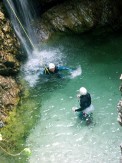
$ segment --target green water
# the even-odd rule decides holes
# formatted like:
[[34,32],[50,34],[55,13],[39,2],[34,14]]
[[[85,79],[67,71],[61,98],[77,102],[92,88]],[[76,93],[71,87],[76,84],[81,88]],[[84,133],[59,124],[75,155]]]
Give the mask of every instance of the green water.
[[[119,84],[120,84],[119,77],[121,73],[122,47],[121,48],[122,37],[113,35],[115,36],[104,36],[100,38],[96,36],[60,36],[53,39],[44,47],[53,52],[54,49],[58,49],[58,53],[61,53],[62,57],[62,62],[69,67],[76,67],[81,64],[82,70],[82,75],[72,79],[54,79],[42,84],[38,81],[37,85],[31,89],[32,93],[31,97],[42,104],[41,109],[40,118],[37,124],[30,133],[26,143],[32,149],[32,154],[28,161],[31,163],[79,163],[119,163],[120,152],[119,145],[121,143],[122,129],[116,121],[117,117],[116,105],[120,98],[120,94],[118,90]],[[92,104],[94,105],[95,109],[93,116],[93,124],[86,126],[85,123],[80,120],[77,114],[72,112],[71,108],[74,106],[78,106],[78,102],[76,97],[77,91],[82,86],[86,87],[92,96]]]
[[[30,90],[30,94],[28,101],[24,100],[24,105],[26,108],[26,114],[22,113],[25,116],[23,125],[29,123],[29,119],[37,120],[36,124],[28,135],[25,145],[31,148],[32,154],[28,159],[23,161],[21,156],[14,162],[26,163],[24,162],[35,163],[119,163],[120,151],[119,146],[122,140],[122,130],[117,121],[117,112],[116,107],[117,103],[120,98],[120,93],[118,89],[120,84],[119,77],[121,73],[122,49],[121,42],[122,44],[122,35],[116,35],[99,37],[94,35],[78,36],[70,36],[58,35],[52,38],[49,42],[42,45],[41,50],[43,51],[47,51],[46,56],[55,53],[51,60],[52,62],[54,58],[55,63],[60,63],[66,66],[75,68],[80,65],[82,69],[82,75],[74,78],[57,79],[55,77],[43,83],[41,76],[34,86],[29,88]],[[93,115],[93,123],[88,126],[80,120],[77,113],[72,112],[71,108],[74,106],[79,106],[78,100],[76,96],[78,89],[82,86],[86,87],[92,98],[92,103],[95,108]],[[35,106],[33,110],[31,108],[31,113],[27,114],[27,109],[27,107],[30,113],[29,107]],[[13,163],[14,159],[8,158],[8,162]],[[38,114],[34,112],[35,108],[38,108]],[[55,58],[59,58],[56,61]],[[33,77],[31,80],[35,80]],[[26,116],[27,115],[27,123],[26,120]]]

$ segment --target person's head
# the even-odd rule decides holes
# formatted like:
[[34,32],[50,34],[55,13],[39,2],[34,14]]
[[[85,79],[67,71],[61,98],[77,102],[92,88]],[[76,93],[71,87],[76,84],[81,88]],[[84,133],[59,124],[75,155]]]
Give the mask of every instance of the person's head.
[[56,71],[55,70],[55,64],[51,63],[49,63],[49,70],[52,72]]
[[79,91],[80,95],[86,95],[87,93],[87,91],[85,87],[81,87]]

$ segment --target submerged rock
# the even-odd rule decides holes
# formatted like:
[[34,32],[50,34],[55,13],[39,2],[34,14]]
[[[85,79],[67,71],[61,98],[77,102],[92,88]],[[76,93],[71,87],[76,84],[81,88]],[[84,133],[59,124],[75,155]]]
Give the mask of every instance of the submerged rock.
[[4,15],[0,10],[0,20],[4,20],[5,19]]

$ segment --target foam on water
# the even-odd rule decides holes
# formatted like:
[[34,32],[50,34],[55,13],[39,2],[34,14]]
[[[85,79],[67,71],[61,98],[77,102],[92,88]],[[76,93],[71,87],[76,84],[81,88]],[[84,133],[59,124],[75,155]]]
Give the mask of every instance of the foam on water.
[[[24,79],[28,82],[31,87],[35,86],[38,81],[40,78],[40,73],[41,75],[44,69],[46,65],[46,67],[47,67],[49,63],[53,62],[54,64],[59,65],[63,65],[63,59],[62,59],[64,56],[62,52],[58,49],[54,49],[44,50],[40,51],[36,49],[36,51],[35,49],[29,57],[28,56],[28,61],[27,61],[24,66],[23,64],[22,70],[24,74]],[[76,77],[81,75],[82,74],[82,70],[80,65],[74,70],[73,70],[69,76],[67,75],[63,78],[68,78],[72,79]],[[48,80],[43,80],[46,81]]]
[[40,75],[43,71],[45,67],[46,66],[51,62],[55,63],[56,64],[62,63],[61,58],[61,52],[57,49],[53,50],[45,50],[41,51],[35,50],[33,51],[31,56],[29,56],[28,60],[25,64],[24,66],[23,64],[22,70],[24,73],[24,79],[28,82],[31,87],[35,86],[38,81],[38,80],[40,77]]
[[82,74],[82,70],[80,65],[79,65],[76,70],[74,70],[71,74],[71,78],[74,78],[81,75]]

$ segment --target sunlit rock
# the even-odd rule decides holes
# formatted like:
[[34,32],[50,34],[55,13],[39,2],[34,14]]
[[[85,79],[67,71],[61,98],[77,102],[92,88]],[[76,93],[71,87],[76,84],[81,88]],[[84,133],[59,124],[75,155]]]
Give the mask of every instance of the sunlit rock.
[[5,25],[3,27],[3,31],[6,32],[10,32],[11,30],[9,22],[7,21]]
[[0,20],[4,20],[5,19],[4,15],[0,10]]
[[0,134],[0,141],[2,141],[2,134]]
[[13,109],[18,103],[20,98],[19,95],[20,91],[20,87],[19,86],[16,82],[12,77],[6,77],[0,76],[0,121],[4,122],[3,123],[5,122],[9,111]]
[[15,73],[17,73],[18,72],[20,67],[20,63],[18,61],[15,57],[15,56],[8,52],[9,51],[3,50],[5,51],[0,51],[0,74],[3,75],[9,75]]
[[20,52],[20,45],[15,35],[8,19],[6,18],[5,18],[1,5],[0,6],[0,75],[9,75],[14,74],[18,72],[20,68],[20,64],[18,60],[16,59],[19,57],[20,53],[19,50]]

